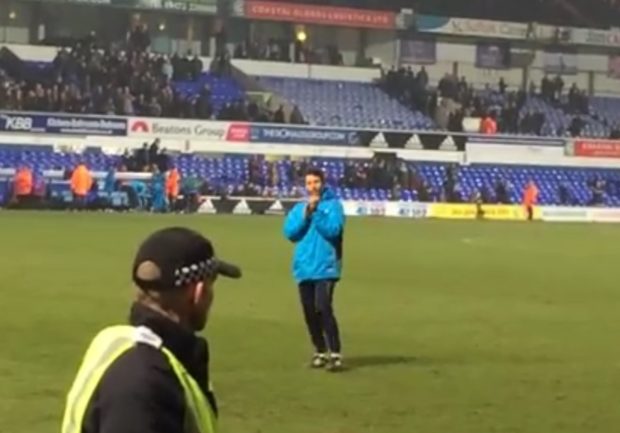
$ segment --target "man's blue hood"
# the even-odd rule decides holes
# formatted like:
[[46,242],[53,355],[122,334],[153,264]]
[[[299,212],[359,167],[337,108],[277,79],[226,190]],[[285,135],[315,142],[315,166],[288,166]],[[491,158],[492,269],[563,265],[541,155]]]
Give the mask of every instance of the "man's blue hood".
[[335,193],[332,189],[328,187],[324,187],[322,190],[321,197],[322,200],[332,200],[337,198],[336,194]]

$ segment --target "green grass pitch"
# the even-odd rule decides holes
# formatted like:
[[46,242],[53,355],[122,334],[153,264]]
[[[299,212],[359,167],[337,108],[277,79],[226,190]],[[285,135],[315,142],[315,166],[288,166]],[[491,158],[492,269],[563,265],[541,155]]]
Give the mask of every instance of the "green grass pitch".
[[385,219],[349,219],[345,241],[345,275],[335,295],[349,370],[340,374],[308,370],[305,365],[311,353],[289,268],[291,246],[282,238],[280,217],[178,216],[0,212],[0,433],[49,433],[58,431],[64,396],[88,341],[105,325],[124,322],[132,292],[129,280],[130,261],[139,241],[156,227],[177,224],[198,228],[214,240],[221,255],[239,261],[246,275],[242,282],[218,281],[215,307],[207,330],[212,350],[212,373],[221,408],[221,433],[614,433],[620,431],[620,226],[421,221]]

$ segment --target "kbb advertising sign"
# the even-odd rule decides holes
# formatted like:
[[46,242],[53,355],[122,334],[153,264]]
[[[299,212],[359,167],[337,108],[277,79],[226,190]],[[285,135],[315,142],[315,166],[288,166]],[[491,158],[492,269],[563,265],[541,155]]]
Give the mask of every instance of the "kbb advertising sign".
[[387,11],[371,10],[326,6],[319,6],[300,3],[285,3],[255,0],[245,0],[245,18],[268,20],[328,25],[348,27],[383,29],[394,29],[396,25],[396,13]]
[[72,115],[58,114],[54,115],[21,113],[22,112],[0,112],[0,131],[11,132],[48,133],[74,135],[107,135],[122,136],[126,135],[127,129],[127,124],[126,120],[122,118]]

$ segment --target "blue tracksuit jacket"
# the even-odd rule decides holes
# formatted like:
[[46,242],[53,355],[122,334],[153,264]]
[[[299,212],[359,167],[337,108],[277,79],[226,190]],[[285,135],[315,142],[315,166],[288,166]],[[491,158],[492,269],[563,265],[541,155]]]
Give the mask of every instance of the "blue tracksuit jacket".
[[306,281],[313,281],[327,279],[339,279],[341,275],[342,261],[343,238],[345,218],[342,204],[330,189],[325,188],[315,212],[309,217],[305,217],[306,203],[299,203],[290,211],[285,220],[284,233],[287,239],[296,244],[293,261],[293,272],[295,280],[299,283]]

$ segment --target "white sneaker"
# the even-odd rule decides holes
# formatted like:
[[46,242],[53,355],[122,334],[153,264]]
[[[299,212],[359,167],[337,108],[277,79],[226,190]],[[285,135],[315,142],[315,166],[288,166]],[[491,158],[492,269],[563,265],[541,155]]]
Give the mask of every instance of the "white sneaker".
[[326,369],[329,371],[333,372],[338,371],[343,369],[343,366],[342,355],[338,353],[334,353],[330,354],[329,359],[326,365]]
[[323,353],[315,353],[312,358],[310,364],[311,368],[313,368],[317,369],[322,368],[326,366],[328,362],[328,358],[327,354]]

